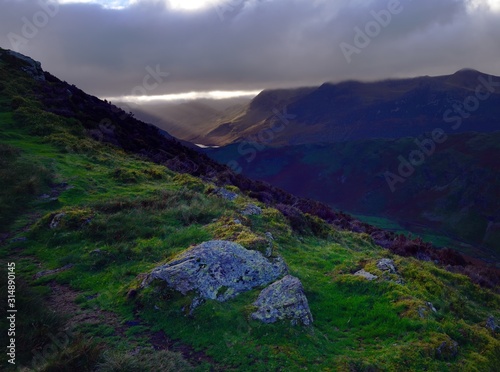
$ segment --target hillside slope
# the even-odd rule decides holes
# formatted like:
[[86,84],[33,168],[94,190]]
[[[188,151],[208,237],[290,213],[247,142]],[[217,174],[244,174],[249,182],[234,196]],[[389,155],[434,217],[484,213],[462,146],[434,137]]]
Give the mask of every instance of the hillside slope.
[[[15,263],[17,324],[16,329],[16,364],[43,371],[183,370],[327,370],[346,371],[381,370],[494,370],[500,361],[500,342],[496,319],[500,319],[497,271],[469,263],[464,256],[376,229],[321,204],[293,196],[264,183],[248,180],[164,135],[158,130],[42,71],[36,62],[0,49],[0,149],[2,242],[0,248],[3,271],[7,262]],[[248,316],[261,288],[256,288],[226,302],[207,300],[189,315],[194,299],[160,286],[142,289],[144,275],[194,245],[214,239],[234,241],[249,249],[259,251],[268,245],[272,235],[272,250],[286,261],[291,273],[302,281],[315,322],[309,327],[293,326],[287,321],[267,325]],[[354,274],[363,270],[378,276],[372,282]],[[2,369],[15,370],[5,353],[1,356]],[[380,266],[382,258],[391,259],[395,269]],[[2,279],[1,296],[6,299],[10,289]],[[414,259],[410,255],[426,254],[427,262]],[[2,332],[1,345],[8,345],[7,332]],[[261,213],[242,213],[251,205]],[[7,317],[2,317],[1,329],[8,329]],[[2,311],[6,314],[7,301],[2,300]]]
[[178,138],[195,143],[200,133],[209,132],[217,127],[222,123],[233,118],[238,115],[250,100],[249,98],[234,98],[217,100],[203,99],[199,99],[180,103],[176,102],[155,102],[135,104],[129,103],[113,102],[122,107],[129,107],[139,119],[145,121],[165,130]]
[[[407,161],[409,154],[419,149],[414,139],[406,138],[395,140],[365,140],[331,144],[305,145],[253,149],[256,155],[249,163],[249,154],[242,154],[240,145],[236,144],[208,151],[209,156],[223,163],[237,162],[245,176],[265,181],[300,196],[316,199],[335,207],[360,215],[384,217],[396,221],[416,233],[447,236],[464,243],[447,245],[485,258],[496,263],[500,263],[500,164],[497,160],[500,156],[500,132],[488,133],[467,133],[451,135],[442,143],[434,143],[434,150],[419,167],[401,161],[401,156]],[[414,170],[405,177],[400,177],[399,168],[408,173],[412,170],[401,164],[409,164]],[[421,137],[417,141],[429,141]]]

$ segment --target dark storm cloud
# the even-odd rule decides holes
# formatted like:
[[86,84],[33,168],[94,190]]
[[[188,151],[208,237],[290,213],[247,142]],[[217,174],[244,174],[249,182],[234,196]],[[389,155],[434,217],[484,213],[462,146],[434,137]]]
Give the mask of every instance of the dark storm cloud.
[[[152,94],[172,93],[193,90],[236,90],[318,84],[325,81],[337,81],[349,78],[370,79],[398,76],[451,73],[463,67],[470,67],[499,75],[500,39],[500,13],[494,13],[486,7],[470,8],[468,0],[401,0],[401,12],[392,15],[389,24],[370,40],[370,44],[351,56],[352,62],[348,63],[339,45],[343,42],[354,46],[355,27],[362,29],[373,19],[371,11],[379,12],[388,8],[389,0],[358,1],[300,0],[226,0],[227,4],[235,4],[234,11],[227,11],[222,19],[214,6],[199,12],[180,12],[171,10],[159,1],[145,1],[121,10],[106,9],[92,4],[61,4],[58,13],[47,21],[20,51],[41,61],[45,69],[88,91],[101,96],[129,95],[134,87],[142,84],[148,66],[171,74]],[[0,46],[11,49],[8,33],[22,35],[23,18],[31,20],[40,9],[39,1],[22,1],[2,0],[0,4]]]

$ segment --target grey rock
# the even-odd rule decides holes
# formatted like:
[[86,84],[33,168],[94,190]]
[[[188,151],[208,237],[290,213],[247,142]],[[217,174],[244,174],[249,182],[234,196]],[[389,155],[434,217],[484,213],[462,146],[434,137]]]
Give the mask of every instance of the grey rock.
[[360,270],[353,274],[356,276],[359,276],[364,278],[370,281],[374,280],[378,278],[379,277],[368,272],[363,269],[361,270]]
[[201,305],[205,302],[205,299],[204,299],[200,297],[196,297],[196,299],[195,297],[190,305],[189,312],[190,316],[191,315],[195,309],[197,307]]
[[266,231],[265,236],[268,242],[268,246],[266,247],[265,256],[267,257],[271,257],[273,253],[274,247],[274,239],[273,235],[269,232],[267,232]]
[[382,259],[377,262],[377,268],[382,271],[388,271],[391,273],[395,274],[397,271],[393,260],[385,258]]
[[223,302],[256,287],[269,284],[287,273],[287,267],[284,261],[279,257],[273,260],[266,259],[260,252],[246,249],[237,243],[226,241],[209,241],[187,250],[180,254],[176,259],[154,269],[143,282],[143,286],[147,286],[152,280],[164,280],[168,286],[184,294],[192,291],[202,299],[211,299]]
[[486,323],[486,328],[487,328],[495,333],[497,329],[500,329],[500,328],[496,323],[496,321],[494,317],[493,316],[489,316]]
[[237,219],[235,219],[232,221],[236,224],[241,225],[242,224],[241,220]]
[[456,357],[458,353],[458,346],[459,346],[457,342],[453,340],[449,340],[451,341],[443,341],[440,345],[440,346],[436,348],[436,354],[437,358],[447,360],[452,359]]
[[73,264],[69,264],[60,268],[52,270],[49,270],[41,271],[35,274],[34,277],[36,279],[46,276],[59,273],[70,269],[73,267]]
[[265,252],[265,256],[267,257],[271,257],[273,253],[273,248],[272,244],[269,244],[266,248]]
[[259,320],[265,323],[274,323],[280,320],[289,319],[293,325],[301,324],[306,325],[312,325],[313,319],[302,284],[299,279],[288,274],[282,279],[271,284],[260,293],[257,300],[252,304],[258,308],[251,316],[254,320]]
[[32,59],[32,58],[26,56],[20,53],[8,49],[7,54],[8,54],[24,62],[25,62],[26,66],[22,67],[22,70],[28,74],[36,80],[41,81],[45,81],[45,76],[43,71],[41,67],[41,63]]
[[57,228],[63,217],[67,216],[66,215],[65,213],[57,213],[53,218],[49,226],[52,230],[53,229]]
[[426,304],[432,312],[436,313],[437,311],[436,309],[431,302],[426,302]]
[[433,313],[437,313],[437,311],[436,309],[431,302],[427,302],[425,303],[426,307],[420,306],[417,311],[418,311],[419,317],[423,319],[426,318],[428,312],[430,309]]
[[255,215],[261,215],[262,213],[262,209],[259,207],[253,204],[248,204],[245,208],[245,209],[241,211],[241,215],[242,214],[246,216]]
[[219,196],[227,200],[232,201],[236,200],[239,196],[238,194],[230,191],[224,188],[220,188],[216,191]]
[[427,311],[425,307],[419,307],[417,311],[418,311],[419,317],[423,319],[425,318],[426,314]]

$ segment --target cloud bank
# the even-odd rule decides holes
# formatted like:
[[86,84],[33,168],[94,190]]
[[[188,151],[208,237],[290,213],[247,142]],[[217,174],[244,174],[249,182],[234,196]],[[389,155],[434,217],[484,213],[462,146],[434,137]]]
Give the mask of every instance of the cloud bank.
[[[169,75],[148,94],[156,95],[203,91],[258,90],[268,88],[314,85],[327,81],[339,81],[347,79],[370,80],[390,77],[447,74],[465,67],[473,68],[500,76],[500,2],[491,0],[418,0],[368,0],[213,0],[209,5],[194,11],[188,11],[174,7],[166,1],[144,0],[107,2],[107,7],[91,2],[82,3],[64,2],[56,6],[49,0],[0,0],[0,46],[25,53],[40,61],[45,69],[93,94],[103,97],[130,96],[136,87],[142,86],[149,70],[158,68]],[[352,45],[357,51],[351,54],[349,64],[341,47],[342,43]],[[401,11],[384,18],[391,6]]]

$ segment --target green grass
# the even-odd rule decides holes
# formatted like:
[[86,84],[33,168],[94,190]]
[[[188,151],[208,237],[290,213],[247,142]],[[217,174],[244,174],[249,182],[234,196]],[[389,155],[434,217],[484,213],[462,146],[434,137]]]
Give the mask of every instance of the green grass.
[[[106,323],[93,326],[82,324],[76,328],[77,338],[46,361],[45,370],[90,370],[107,371],[188,370],[191,366],[178,354],[147,350],[147,332],[163,331],[171,338],[204,353],[219,366],[229,369],[247,371],[301,370],[352,371],[390,370],[493,371],[500,362],[498,334],[493,334],[484,327],[488,315],[500,318],[500,300],[497,294],[474,285],[466,277],[450,273],[429,263],[394,256],[374,244],[368,235],[336,231],[309,216],[303,217],[308,227],[299,235],[281,213],[245,196],[229,203],[213,193],[214,186],[192,177],[175,173],[110,146],[84,138],[78,123],[38,112],[37,102],[28,96],[17,109],[29,108],[17,114],[12,112],[9,97],[22,90],[26,81],[12,84],[0,92],[0,147],[5,154],[2,170],[16,182],[2,181],[2,196],[7,208],[1,214],[4,230],[27,237],[27,242],[8,243],[0,249],[2,261],[16,261],[18,274],[27,282],[19,287],[19,312],[30,316],[19,319],[22,345],[19,350],[19,362],[25,365],[31,362],[30,349],[50,344],[47,329],[62,329],[64,314],[51,314],[44,305],[52,281],[68,286],[81,293],[77,301],[82,310],[99,309],[115,313],[122,323],[140,318],[142,324],[125,330],[125,338],[118,337],[113,327]],[[292,275],[299,277],[303,283],[314,319],[313,327],[292,326],[286,322],[268,325],[250,319],[251,305],[258,295],[258,288],[225,303],[209,301],[198,307],[192,316],[186,316],[186,307],[192,299],[155,286],[140,291],[141,276],[189,247],[214,238],[232,239],[249,248],[259,249],[265,232],[271,232],[275,239],[272,253],[282,255],[288,264]],[[397,276],[385,274],[376,268],[376,260],[383,257],[394,258],[403,284],[396,284]],[[37,197],[62,181],[70,185],[52,202]],[[72,269],[36,280],[32,277],[38,271],[58,268],[73,263]],[[244,217],[239,213],[248,202],[263,207],[263,215]],[[351,274],[363,267],[381,278],[371,283]],[[451,345],[453,340],[459,343],[458,354],[435,351],[443,344]],[[417,311],[431,301],[438,311],[421,318]],[[62,213],[58,226],[50,228],[55,216]],[[206,361],[195,368],[208,371],[210,362]],[[136,299],[127,297],[130,290],[139,290]],[[35,187],[21,186],[33,178]],[[15,117],[24,121],[18,128]],[[1,355],[0,362],[5,366],[5,355]],[[33,117],[45,118],[35,124]],[[237,217],[244,225],[233,224]],[[138,345],[144,350],[134,354]],[[18,230],[30,223],[26,231]]]

